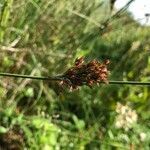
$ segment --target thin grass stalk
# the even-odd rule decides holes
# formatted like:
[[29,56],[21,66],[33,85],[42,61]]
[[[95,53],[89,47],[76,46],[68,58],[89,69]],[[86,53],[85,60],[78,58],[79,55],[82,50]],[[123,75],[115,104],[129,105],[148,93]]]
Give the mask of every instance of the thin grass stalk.
[[[39,80],[47,80],[54,81],[58,81],[67,80],[62,76],[64,75],[54,76],[53,77],[51,76],[46,77],[40,76],[36,76],[22,75],[18,74],[4,73],[0,73],[0,76],[7,77],[22,78],[34,79]],[[145,85],[150,86],[150,82],[146,82],[134,81],[117,81],[111,80],[107,82],[109,83],[107,84],[117,84],[124,85],[122,84],[133,85]],[[102,82],[100,83],[104,83],[106,82]]]

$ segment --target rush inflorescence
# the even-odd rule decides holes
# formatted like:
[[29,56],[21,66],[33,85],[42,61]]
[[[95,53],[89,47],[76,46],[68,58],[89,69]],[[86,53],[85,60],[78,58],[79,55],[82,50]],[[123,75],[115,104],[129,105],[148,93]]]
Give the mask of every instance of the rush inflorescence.
[[63,76],[65,80],[62,80],[60,83],[60,84],[65,85],[67,85],[71,90],[76,89],[83,85],[87,85],[87,86],[91,87],[95,84],[98,84],[104,82],[104,83],[108,83],[108,76],[109,70],[108,72],[107,65],[109,64],[109,60],[107,60],[103,63],[101,63],[97,60],[93,60],[87,63],[84,62],[84,58],[82,57],[76,59],[73,66],[66,71],[63,75]]

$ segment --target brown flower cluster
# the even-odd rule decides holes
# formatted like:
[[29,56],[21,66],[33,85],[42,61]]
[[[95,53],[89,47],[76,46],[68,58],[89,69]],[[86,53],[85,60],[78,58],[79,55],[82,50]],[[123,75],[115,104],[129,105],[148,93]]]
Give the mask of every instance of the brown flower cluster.
[[97,84],[102,82],[106,83],[108,82],[107,77],[108,79],[108,72],[107,65],[109,64],[109,60],[107,60],[103,63],[101,63],[97,60],[93,60],[87,63],[88,64],[84,63],[84,59],[82,56],[81,58],[77,58],[75,61],[74,66],[67,70],[63,75],[64,80],[60,83],[64,85],[66,85],[71,89],[69,90],[78,89],[80,86],[85,85],[86,85],[92,88],[93,84]]

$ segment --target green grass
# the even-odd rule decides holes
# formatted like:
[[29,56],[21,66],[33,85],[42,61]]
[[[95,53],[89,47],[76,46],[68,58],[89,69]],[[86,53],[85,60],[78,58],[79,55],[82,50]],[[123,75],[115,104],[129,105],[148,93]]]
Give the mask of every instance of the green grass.
[[[109,67],[110,73],[109,80],[129,80],[145,82],[149,82],[150,66],[149,44],[150,40],[150,27],[142,27],[132,20],[132,17],[126,13],[121,14],[121,16],[110,21],[106,29],[102,31],[98,28],[106,20],[111,17],[108,2],[93,0],[23,0],[1,0],[0,5],[0,34],[0,72],[20,74],[27,74],[33,76],[52,76],[60,74],[64,72],[73,64],[76,57],[85,56],[87,61],[95,58],[101,61],[106,59],[110,59],[111,63]],[[87,87],[83,87],[76,91],[71,92],[66,88],[61,86],[56,82],[50,82],[16,78],[0,77],[0,147],[10,149],[14,147],[17,149],[43,149],[48,150],[59,149],[72,150],[95,149],[110,150],[114,149],[121,150],[135,148],[133,149],[149,150],[150,141],[150,114],[149,110],[150,102],[150,88],[146,86],[116,85],[105,85],[95,86],[91,89]],[[128,106],[138,114],[138,120],[132,126],[127,132],[124,128],[116,128],[115,124],[117,115],[116,108],[117,102]],[[142,133],[146,134],[144,141],[141,137]]]

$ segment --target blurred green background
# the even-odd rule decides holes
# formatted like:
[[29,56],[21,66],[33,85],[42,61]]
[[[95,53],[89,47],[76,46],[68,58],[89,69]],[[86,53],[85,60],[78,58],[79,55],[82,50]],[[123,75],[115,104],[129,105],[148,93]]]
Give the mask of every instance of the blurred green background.
[[[110,2],[101,0],[4,0],[0,0],[0,72],[4,72],[33,75],[42,76],[47,76],[56,75],[65,72],[73,63],[76,57],[84,56],[87,62],[95,58],[101,61],[109,59],[111,63],[109,66],[110,73],[109,80],[127,80],[150,81],[150,27],[141,26],[133,20],[130,14],[126,12],[119,13],[119,16],[112,18],[114,11],[110,11]],[[122,150],[126,149],[134,150],[138,149],[143,150],[149,150],[150,144],[150,87],[146,86],[112,85],[105,85],[95,86],[91,89],[88,87],[83,87],[79,90],[69,92],[69,90],[61,88],[58,83],[16,78],[0,77],[0,149],[22,149],[57,150],[61,149],[68,150],[116,150]]]

